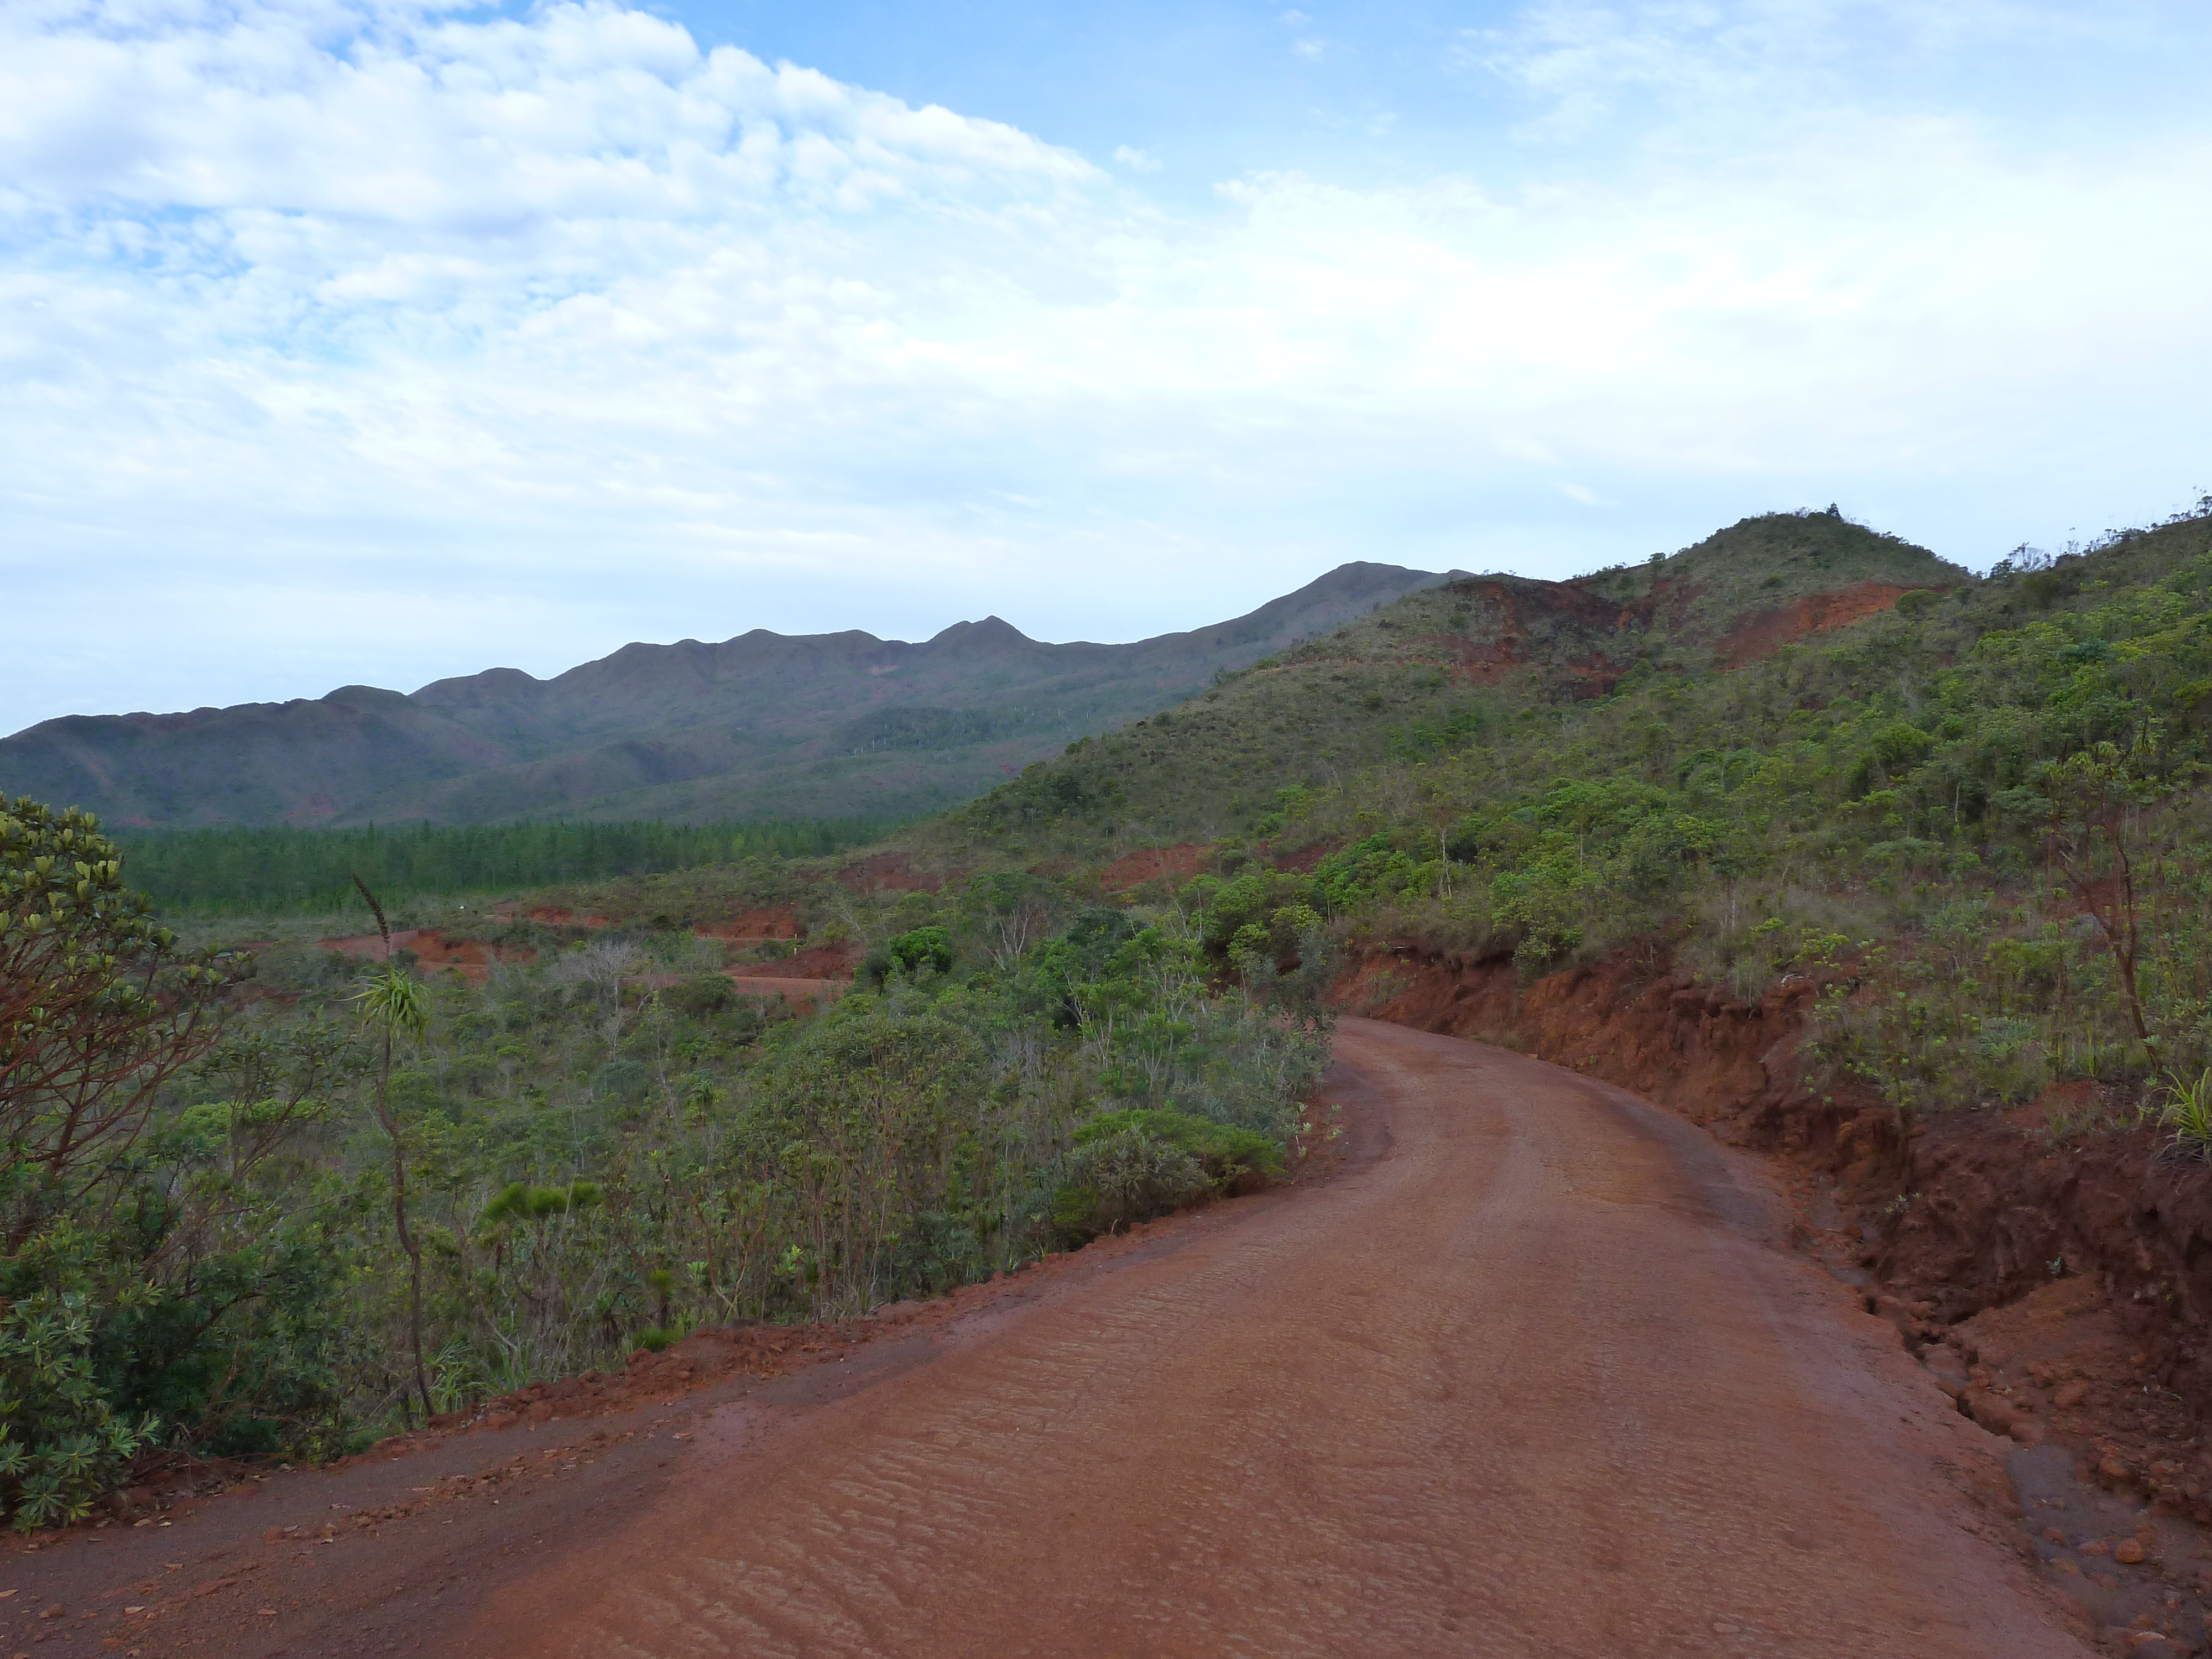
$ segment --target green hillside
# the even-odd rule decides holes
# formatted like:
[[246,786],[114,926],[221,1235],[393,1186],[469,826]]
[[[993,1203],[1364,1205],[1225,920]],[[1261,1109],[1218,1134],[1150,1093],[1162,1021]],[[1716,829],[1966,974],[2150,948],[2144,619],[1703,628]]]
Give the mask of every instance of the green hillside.
[[[2201,925],[2212,890],[2206,775],[2212,757],[2212,502],[2207,510],[2056,560],[2001,566],[1989,580],[1907,592],[1893,608],[1724,667],[1747,629],[1741,601],[1812,579],[1784,520],[1753,520],[1653,569],[1609,573],[1624,599],[1647,598],[1688,574],[1704,592],[1598,662],[1572,616],[1516,612],[1524,664],[1487,678],[1453,667],[1451,650],[1494,641],[1457,623],[1466,583],[1415,596],[1126,732],[1087,744],[909,836],[940,860],[1099,861],[1147,842],[1206,842],[1216,872],[1192,890],[1217,956],[1293,962],[1312,917],[1341,944],[1400,940],[1472,961],[1510,957],[1529,976],[1635,945],[1752,1000],[1785,974],[1850,961],[1858,991],[1823,1006],[1821,1048],[1835,1076],[1858,1078],[1906,1112],[2033,1098],[2052,1081],[2096,1079],[2133,1088],[2212,1065],[2212,955]],[[1860,542],[1852,577],[1900,586],[1910,556]]]
[[1393,799],[1412,776],[1403,765],[1482,739],[1481,748],[1514,747],[1513,723],[1540,707],[1571,725],[1649,684],[1693,685],[1736,661],[1845,624],[1863,610],[1882,611],[1909,590],[1966,592],[1976,579],[1924,550],[1822,512],[1751,518],[1677,554],[1557,584],[1504,576],[1457,577],[1255,664],[1173,709],[1091,739],[915,836],[915,842],[949,860],[969,845],[1105,859],[1146,842],[1200,841],[1272,833],[1285,791],[1335,791],[1370,768]]

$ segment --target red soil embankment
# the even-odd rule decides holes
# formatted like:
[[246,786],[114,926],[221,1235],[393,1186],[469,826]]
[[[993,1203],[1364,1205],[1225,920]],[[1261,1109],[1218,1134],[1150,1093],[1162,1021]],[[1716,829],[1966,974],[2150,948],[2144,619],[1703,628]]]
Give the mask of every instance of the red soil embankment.
[[[1340,978],[1330,997],[1338,1006],[1420,1030],[1498,1042],[1628,1087],[1740,1142],[1793,1140],[1780,1131],[1789,1107],[1804,1097],[1795,1062],[1805,1006],[1819,987],[1810,979],[1789,980],[1756,1005],[1735,1000],[1687,976],[1619,957],[1553,975],[1522,987],[1510,961],[1460,963],[1405,950],[1387,950],[1356,959]],[[1790,1148],[1802,1147],[1814,1131],[1808,1123]],[[1830,1125],[1822,1144],[1832,1146],[1839,1130]]]
[[1502,1043],[1621,1085],[1669,1106],[1725,1140],[1780,1154],[1804,1176],[1808,1204],[1843,1207],[1826,1222],[1851,1261],[1885,1287],[1870,1297],[1914,1346],[1947,1342],[1961,1355],[1960,1392],[1977,1419],[2031,1443],[2049,1431],[2088,1449],[2106,1479],[2212,1522],[2212,1465],[2179,1472],[2173,1449],[2191,1443],[2193,1414],[2212,1409],[2212,1169],[2172,1158],[2168,1137],[2150,1127],[2059,1141],[2049,1131],[2050,1108],[2087,1085],[2068,1085],[2017,1112],[1954,1109],[1904,1124],[1872,1091],[1810,1085],[1803,1048],[1807,1016],[1821,981],[1793,976],[1751,1003],[1650,961],[1620,956],[1521,984],[1510,961],[1467,962],[1386,947],[1353,959],[1331,993],[1337,1006],[1423,1030]]

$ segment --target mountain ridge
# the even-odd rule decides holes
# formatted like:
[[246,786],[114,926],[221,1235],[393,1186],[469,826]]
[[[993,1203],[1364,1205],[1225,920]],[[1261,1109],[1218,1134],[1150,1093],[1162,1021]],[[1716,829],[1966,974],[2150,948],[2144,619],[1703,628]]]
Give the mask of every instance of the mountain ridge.
[[954,623],[923,641],[886,641],[858,629],[790,636],[757,628],[723,641],[635,642],[544,679],[506,666],[432,681],[411,694],[356,684],[315,697],[155,714],[59,716],[0,740],[0,788],[79,803],[125,829],[230,823],[479,823],[538,816],[727,817],[925,811],[968,796],[1078,736],[1141,714],[1200,689],[1218,673],[1453,575],[1355,561],[1237,618],[1124,644],[1036,641],[996,615]]

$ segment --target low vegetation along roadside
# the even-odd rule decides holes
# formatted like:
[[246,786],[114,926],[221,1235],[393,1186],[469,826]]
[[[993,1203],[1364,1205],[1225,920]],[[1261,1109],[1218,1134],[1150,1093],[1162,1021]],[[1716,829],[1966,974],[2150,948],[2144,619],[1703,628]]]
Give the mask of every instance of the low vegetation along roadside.
[[[1295,984],[1222,994],[1199,939],[1176,909],[1103,904],[1095,889],[1007,872],[936,893],[806,884],[770,859],[574,895],[608,912],[595,926],[474,915],[480,967],[438,970],[416,950],[459,913],[398,914],[394,948],[261,938],[247,951],[189,947],[128,886],[118,850],[88,817],[17,799],[0,818],[0,1503],[18,1528],[72,1520],[149,1449],[313,1460],[339,1455],[414,1419],[663,1345],[700,1326],[834,1318],[950,1287],[1278,1171],[1309,1127],[1302,1112],[1327,1056],[1327,1019]],[[756,974],[791,973],[801,906],[816,919],[821,960],[857,986],[809,1018]]]

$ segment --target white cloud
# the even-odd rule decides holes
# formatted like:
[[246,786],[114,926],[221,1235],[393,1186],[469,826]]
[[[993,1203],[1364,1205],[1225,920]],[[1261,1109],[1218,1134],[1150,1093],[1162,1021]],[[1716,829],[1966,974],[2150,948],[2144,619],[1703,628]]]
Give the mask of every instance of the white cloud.
[[[1923,535],[1997,503],[2065,499],[2191,462],[2212,337],[2200,290],[2212,237],[2196,206],[2212,155],[2207,131],[2117,134],[2096,154],[1999,149],[1970,120],[1814,100],[1821,118],[1692,161],[1660,143],[1629,169],[1534,184],[1498,174],[1362,188],[1282,173],[1229,182],[1212,216],[1167,216],[1077,156],[1014,130],[695,44],[672,24],[608,3],[551,6],[522,21],[397,5],[139,3],[14,8],[0,18],[0,556],[21,625],[1,730],[62,709],[202,701],[462,671],[501,659],[550,671],[635,636],[721,635],[756,623],[925,630],[989,609],[1055,635],[1146,632],[1228,614],[1345,557],[1542,568],[1601,562],[1747,510],[1834,499]],[[1485,58],[1564,105],[1681,67],[1629,16],[1549,6]],[[109,605],[97,630],[82,622],[88,569]],[[1991,529],[1992,548],[2050,530],[2041,520]]]
[[1133,172],[1146,173],[1160,172],[1163,163],[1155,153],[1122,143],[1114,150],[1114,161]]
[[[2087,8],[2060,0],[1957,0],[1938,6],[1915,0],[1532,0],[1499,27],[1463,29],[1446,57],[1452,67],[1487,70],[1540,100],[1543,112],[1528,131],[1532,137],[1582,136],[1630,104],[1648,103],[1665,111],[1670,145],[1755,127],[1797,133],[1830,123],[1842,110],[1913,100],[1963,57],[1985,84],[2000,54],[2021,47],[2043,58],[2094,42],[2124,41],[2160,31],[2146,26],[2136,0]],[[2014,61],[2012,76],[2025,91],[2045,76]]]

